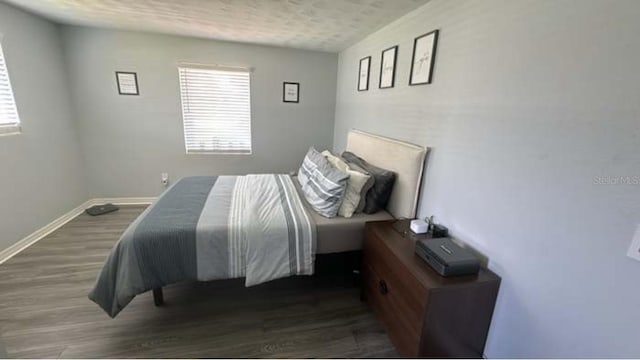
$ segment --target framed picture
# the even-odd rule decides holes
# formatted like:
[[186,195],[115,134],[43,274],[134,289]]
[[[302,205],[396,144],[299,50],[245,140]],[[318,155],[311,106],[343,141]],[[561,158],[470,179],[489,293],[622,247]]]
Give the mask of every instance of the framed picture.
[[371,56],[360,59],[359,68],[358,91],[364,91],[368,90],[369,86],[369,76],[371,61]]
[[294,103],[298,103],[299,101],[299,83],[293,82],[284,82],[283,85],[283,102]]
[[409,85],[413,85],[430,84],[432,81],[432,77],[438,37],[438,30],[433,31],[415,38],[414,43],[410,76]]
[[139,95],[138,83],[137,78],[137,73],[133,72],[124,72],[116,71],[116,77],[117,81],[118,91],[120,95]]
[[379,88],[383,89],[388,88],[394,87],[395,75],[395,71],[398,49],[397,45],[382,51],[381,60],[380,75]]

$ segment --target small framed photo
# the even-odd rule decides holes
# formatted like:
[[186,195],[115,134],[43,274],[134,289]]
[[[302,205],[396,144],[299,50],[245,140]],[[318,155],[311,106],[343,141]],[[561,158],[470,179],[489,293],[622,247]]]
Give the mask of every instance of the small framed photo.
[[359,68],[358,91],[364,91],[368,90],[369,86],[369,75],[371,63],[371,56],[360,59]]
[[283,102],[294,103],[298,103],[299,101],[299,83],[293,82],[284,82],[283,85]]
[[137,78],[137,73],[133,72],[124,72],[116,71],[116,77],[117,81],[118,91],[120,95],[139,95],[138,83]]
[[432,81],[432,76],[434,65],[439,30],[435,30],[415,38],[414,43],[409,84],[410,85],[430,84]]
[[395,76],[395,71],[398,49],[397,45],[382,51],[381,60],[380,74],[379,89],[394,88]]

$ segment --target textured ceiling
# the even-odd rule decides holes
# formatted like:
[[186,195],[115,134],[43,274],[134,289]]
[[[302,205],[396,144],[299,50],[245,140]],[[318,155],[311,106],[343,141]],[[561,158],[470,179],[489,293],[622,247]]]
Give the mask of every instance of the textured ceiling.
[[19,7],[61,23],[132,30],[139,30],[243,42],[337,52],[355,43],[374,31],[427,2],[428,0],[147,0],[3,0]]

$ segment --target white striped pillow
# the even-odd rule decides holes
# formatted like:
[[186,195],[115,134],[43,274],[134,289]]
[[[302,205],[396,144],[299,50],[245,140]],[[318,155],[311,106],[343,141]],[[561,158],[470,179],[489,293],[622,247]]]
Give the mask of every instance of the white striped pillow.
[[342,172],[331,165],[315,148],[311,147],[304,159],[298,173],[298,180],[300,183],[302,191],[306,199],[313,209],[319,214],[325,217],[336,217],[344,196],[349,175]]

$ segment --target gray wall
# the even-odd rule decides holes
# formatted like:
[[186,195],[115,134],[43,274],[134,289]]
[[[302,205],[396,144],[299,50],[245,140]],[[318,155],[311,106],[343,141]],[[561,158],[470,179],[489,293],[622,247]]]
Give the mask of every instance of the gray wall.
[[[162,35],[71,27],[64,27],[63,36],[81,141],[85,159],[90,193],[92,197],[155,196],[161,191],[160,172],[168,172],[173,180],[189,175],[258,173],[263,172],[286,172],[297,169],[308,147],[314,145],[323,148],[331,147],[333,139],[337,62],[336,54],[232,43]],[[251,66],[255,68],[251,78],[253,155],[185,155],[177,66],[178,61]],[[114,73],[118,70],[138,72],[140,96],[118,96]],[[282,81],[300,81],[300,104],[282,104]]]
[[[431,214],[451,228],[454,234],[490,256],[490,267],[502,276],[503,282],[486,349],[488,357],[637,357],[640,352],[640,289],[638,282],[640,263],[624,256],[640,219],[640,185],[598,185],[595,176],[640,176],[640,70],[640,21],[640,1],[587,1],[491,0],[469,1],[434,0],[339,54],[335,141],[336,150],[344,149],[346,132],[354,127],[432,147],[419,212],[422,217]],[[407,86],[413,38],[434,29],[441,29],[433,85]],[[396,88],[384,90],[377,89],[381,50],[396,44],[400,46]],[[360,93],[356,91],[358,59],[373,55],[371,91]]]
[[0,251],[84,202],[87,196],[76,130],[73,123],[58,26],[0,2],[0,32],[3,36],[2,43],[19,115],[22,122],[22,135],[0,136]]

